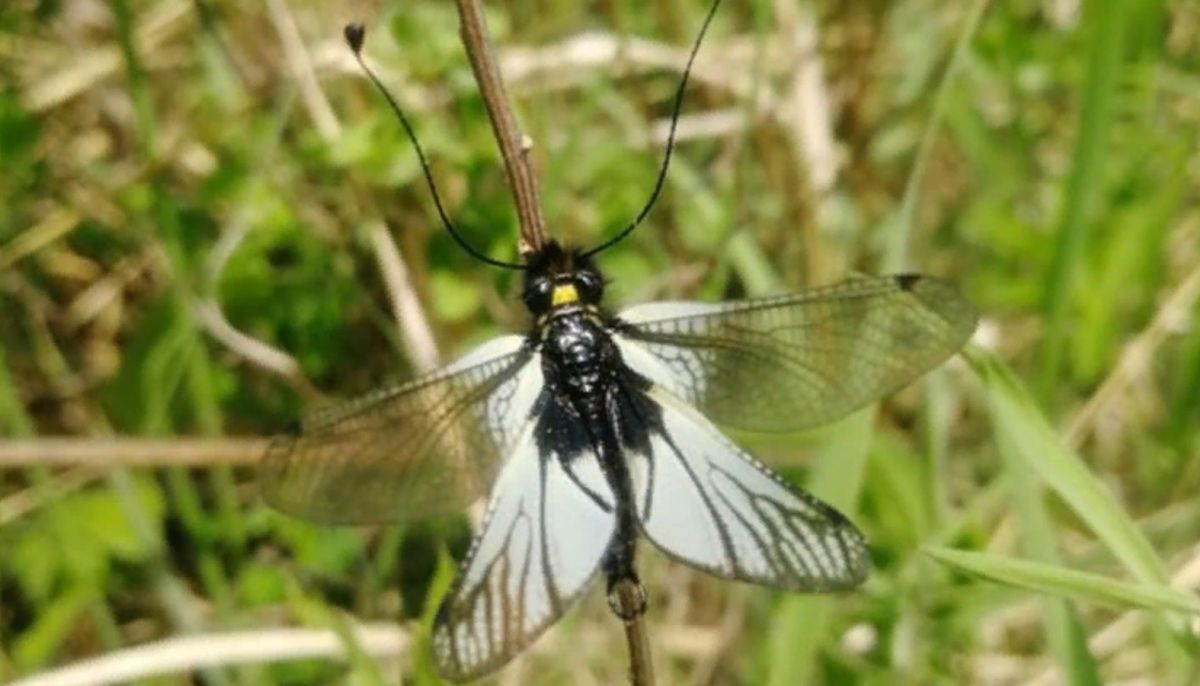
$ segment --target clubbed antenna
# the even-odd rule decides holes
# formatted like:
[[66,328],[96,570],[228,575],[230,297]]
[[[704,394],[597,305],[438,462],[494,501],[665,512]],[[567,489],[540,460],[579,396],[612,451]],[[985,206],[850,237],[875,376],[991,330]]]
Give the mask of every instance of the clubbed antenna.
[[616,244],[633,232],[649,213],[659,197],[663,188],[672,156],[678,121],[681,111],[686,87],[692,66],[700,46],[720,4],[720,0],[713,0],[692,47],[675,94],[668,137],[663,158],[654,187],[646,203],[631,223],[617,234],[600,245],[585,252],[584,257],[592,256]]
[[366,64],[361,53],[365,37],[365,29],[362,24],[350,23],[344,29],[344,36],[358,63],[368,77],[384,97],[399,120],[417,155],[422,172],[429,188],[440,219],[444,227],[461,247],[474,258],[488,264],[503,268],[518,270],[526,270],[525,265],[494,259],[482,253],[466,242],[449,218],[445,210],[431,172],[430,165],[410,123],[396,100],[371,69]]

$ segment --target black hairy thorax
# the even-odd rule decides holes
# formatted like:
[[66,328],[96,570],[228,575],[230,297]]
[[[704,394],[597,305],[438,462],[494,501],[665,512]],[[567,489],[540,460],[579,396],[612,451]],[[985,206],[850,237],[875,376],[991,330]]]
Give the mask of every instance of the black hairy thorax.
[[572,462],[593,450],[599,460],[615,499],[618,532],[611,542],[602,563],[611,584],[623,579],[636,579],[634,568],[636,540],[631,479],[622,447],[648,448],[650,426],[660,424],[656,413],[641,400],[641,394],[650,384],[626,365],[611,333],[620,321],[601,307],[604,279],[592,260],[576,250],[567,250],[552,240],[530,259],[523,298],[535,322],[529,341],[541,351],[545,388],[539,434],[545,446],[569,446],[567,455],[560,455],[566,471],[572,473]]
[[530,259],[522,297],[535,321],[530,343],[541,350],[544,376],[551,396],[579,419],[592,426],[605,420],[606,397],[612,393],[626,371],[620,353],[610,334],[615,319],[601,308],[604,279],[594,263],[577,250],[564,249],[557,242],[549,241]]

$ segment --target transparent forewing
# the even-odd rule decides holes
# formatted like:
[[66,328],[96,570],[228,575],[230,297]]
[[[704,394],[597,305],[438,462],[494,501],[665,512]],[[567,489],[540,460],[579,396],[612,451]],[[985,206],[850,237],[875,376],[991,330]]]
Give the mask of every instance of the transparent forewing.
[[480,677],[509,661],[554,622],[581,593],[596,572],[615,530],[614,499],[594,451],[583,447],[587,439],[569,435],[582,429],[577,422],[562,424],[563,417],[553,415],[553,408],[529,423],[495,483],[484,522],[452,588],[436,616],[431,640],[438,669],[444,677],[457,681]]
[[903,275],[891,277],[857,279],[799,294],[737,302],[715,303],[654,303],[632,307],[619,316],[625,324],[616,336],[627,365],[692,403],[718,423],[752,431],[793,431],[832,421],[911,382],[956,352],[975,329],[976,315],[969,303],[948,284],[926,277]]
[[699,412],[661,387],[652,387],[646,396],[648,411],[640,412],[649,434],[648,448],[629,455],[636,512],[646,537],[671,557],[718,576],[796,591],[830,591],[854,588],[867,577],[869,558],[863,536],[843,515],[808,493],[789,487],[780,477],[733,444]]
[[483,345],[460,360],[425,377],[398,386],[382,388],[358,399],[321,409],[305,417],[299,436],[280,437],[270,445],[260,467],[260,484],[267,503],[287,513],[333,523],[378,523],[426,517],[458,508],[483,493],[497,471],[500,460],[515,442],[516,432],[526,423],[542,384],[541,367],[520,336],[504,336]]

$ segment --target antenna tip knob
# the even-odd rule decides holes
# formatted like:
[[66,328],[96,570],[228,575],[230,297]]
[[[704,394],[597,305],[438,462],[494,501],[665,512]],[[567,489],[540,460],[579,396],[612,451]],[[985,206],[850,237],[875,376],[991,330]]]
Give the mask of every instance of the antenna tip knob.
[[365,29],[363,24],[355,22],[345,25],[343,33],[347,43],[353,51],[357,54],[361,51],[365,36]]

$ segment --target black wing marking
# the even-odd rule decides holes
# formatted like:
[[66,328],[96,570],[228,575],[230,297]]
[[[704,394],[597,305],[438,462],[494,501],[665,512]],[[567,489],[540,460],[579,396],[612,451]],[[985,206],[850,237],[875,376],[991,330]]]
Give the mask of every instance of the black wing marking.
[[432,641],[437,667],[444,677],[457,681],[475,678],[499,668],[532,642],[578,598],[595,575],[615,530],[614,497],[578,420],[564,417],[547,395],[540,404],[545,410],[527,423],[495,483],[484,522],[452,588],[435,618]]
[[634,307],[620,314],[616,338],[626,362],[635,370],[692,403],[717,423],[753,431],[795,431],[829,422],[910,383],[957,351],[973,333],[977,318],[972,306],[947,283],[926,277],[907,275],[853,280],[798,294],[738,302],[714,303],[653,303]]
[[660,549],[676,559],[718,576],[796,591],[832,591],[853,588],[865,580],[870,562],[864,537],[845,516],[812,495],[788,486],[780,477],[733,444],[696,410],[661,387],[653,386],[639,399],[637,412],[649,437],[648,454],[632,450],[629,455],[636,511],[644,534]]
[[399,386],[382,388],[358,399],[316,411],[305,418],[300,435],[278,438],[270,445],[259,467],[261,490],[268,504],[287,513],[333,523],[377,523],[425,517],[459,508],[483,493],[528,416],[542,385],[541,367],[521,336],[504,336],[485,344],[457,362],[427,376]]

